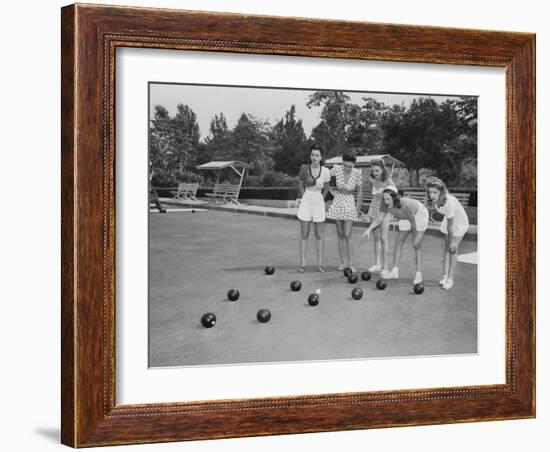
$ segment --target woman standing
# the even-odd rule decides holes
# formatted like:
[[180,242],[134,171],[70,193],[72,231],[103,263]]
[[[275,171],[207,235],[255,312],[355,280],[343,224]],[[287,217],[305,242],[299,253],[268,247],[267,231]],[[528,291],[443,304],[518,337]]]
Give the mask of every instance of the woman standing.
[[[340,262],[339,270],[349,267],[354,272],[356,271],[352,264],[352,257],[351,238],[354,221],[358,220],[362,202],[362,171],[354,168],[356,160],[355,156],[348,154],[344,154],[342,158],[342,165],[336,165],[332,168],[331,175],[335,180],[335,184],[336,188],[330,191],[334,194],[334,199],[326,217],[335,220],[338,238],[338,247]],[[357,202],[354,198],[354,193],[357,193]]]
[[324,223],[326,218],[325,209],[325,198],[328,191],[328,186],[330,179],[330,174],[328,169],[322,166],[323,149],[317,145],[310,146],[310,163],[302,165],[299,174],[299,195],[301,199],[298,211],[297,216],[300,221],[301,232],[300,247],[300,265],[298,269],[299,272],[304,272],[306,268],[306,262],[307,248],[311,225],[313,222],[315,230],[318,272],[324,272],[323,262],[324,248]]
[[[383,160],[374,160],[371,165],[371,169],[370,180],[372,184],[372,198],[367,215],[367,219],[371,224],[380,214],[380,209],[382,201],[382,192],[388,186],[395,186],[385,165]],[[387,252],[389,225],[390,215],[385,217],[380,226],[373,230],[374,240],[374,249],[375,263],[369,269],[370,272],[379,272],[387,270]]]

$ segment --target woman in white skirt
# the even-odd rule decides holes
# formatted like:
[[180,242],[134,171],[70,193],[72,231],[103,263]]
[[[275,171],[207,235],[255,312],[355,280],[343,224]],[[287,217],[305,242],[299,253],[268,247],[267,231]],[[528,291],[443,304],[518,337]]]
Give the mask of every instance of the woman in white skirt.
[[426,203],[428,207],[431,207],[444,216],[440,229],[445,238],[444,247],[444,260],[443,279],[439,282],[443,289],[449,290],[454,285],[454,274],[457,262],[458,248],[463,238],[469,227],[469,221],[465,210],[457,198],[450,194],[445,184],[439,179],[435,177],[430,177],[426,182]]
[[373,230],[381,224],[385,217],[391,213],[394,218],[398,219],[399,232],[395,243],[394,254],[394,260],[391,271],[381,271],[381,277],[385,279],[395,279],[399,278],[399,265],[401,260],[403,247],[406,240],[412,231],[412,240],[415,253],[416,273],[412,284],[422,283],[422,241],[429,222],[429,215],[428,211],[424,205],[415,199],[400,196],[395,186],[388,186],[383,191],[383,201],[380,208],[381,213],[369,227],[363,236],[368,238]]
[[301,227],[300,250],[300,265],[298,269],[299,272],[304,272],[306,268],[306,263],[307,249],[311,225],[313,223],[315,232],[318,272],[324,272],[323,262],[324,248],[324,226],[326,217],[325,212],[325,198],[328,191],[328,187],[330,180],[330,174],[328,169],[322,166],[323,149],[317,145],[310,146],[310,163],[301,166],[299,174],[299,194],[301,198],[297,214]]

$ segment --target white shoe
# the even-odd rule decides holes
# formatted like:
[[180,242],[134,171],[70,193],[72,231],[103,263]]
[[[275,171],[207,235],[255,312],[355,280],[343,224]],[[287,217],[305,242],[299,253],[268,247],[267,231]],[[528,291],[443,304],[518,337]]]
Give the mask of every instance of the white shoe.
[[453,283],[454,284],[452,279],[448,279],[442,284],[443,289],[448,290],[449,290],[453,287]]
[[381,277],[384,279],[399,279],[398,268],[394,267],[391,271],[385,271],[381,273]]
[[439,285],[444,285],[448,278],[449,277],[445,276],[439,281]]
[[382,266],[379,264],[374,264],[376,265],[372,265],[368,270],[370,272],[380,272],[382,270]]
[[423,281],[421,272],[417,272],[413,281],[413,284],[418,284],[422,282]]

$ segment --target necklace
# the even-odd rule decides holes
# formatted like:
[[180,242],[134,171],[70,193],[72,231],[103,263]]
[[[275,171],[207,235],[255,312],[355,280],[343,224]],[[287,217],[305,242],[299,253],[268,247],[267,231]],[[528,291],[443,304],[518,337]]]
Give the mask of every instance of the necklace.
[[319,166],[319,171],[317,177],[313,176],[312,170],[312,166],[310,163],[309,167],[309,171],[310,175],[313,179],[315,182],[321,175],[321,166]]

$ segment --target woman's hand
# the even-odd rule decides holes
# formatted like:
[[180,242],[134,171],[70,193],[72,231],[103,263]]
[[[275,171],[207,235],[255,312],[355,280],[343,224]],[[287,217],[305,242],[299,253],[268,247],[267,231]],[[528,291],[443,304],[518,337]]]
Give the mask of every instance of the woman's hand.
[[369,227],[362,235],[362,237],[369,239],[370,237],[371,232],[371,228]]

